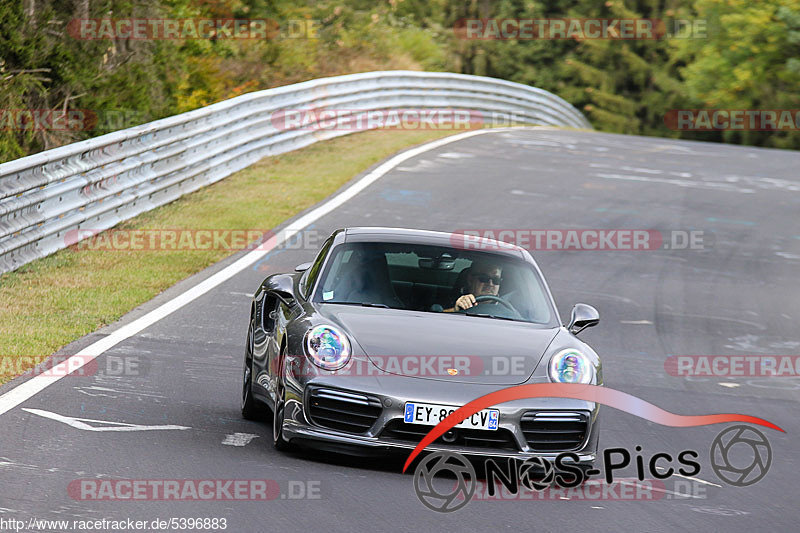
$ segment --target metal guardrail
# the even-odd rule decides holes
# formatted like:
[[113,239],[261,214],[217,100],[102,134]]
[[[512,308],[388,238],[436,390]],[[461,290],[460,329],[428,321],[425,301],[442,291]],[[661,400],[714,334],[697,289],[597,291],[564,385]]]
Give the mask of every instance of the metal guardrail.
[[68,236],[81,229],[103,230],[228,176],[262,158],[301,148],[317,141],[347,134],[347,130],[278,127],[272,122],[276,112],[301,109],[338,110],[443,109],[467,110],[517,122],[591,129],[591,125],[581,113],[561,98],[541,89],[497,79],[459,74],[404,71],[384,71],[325,78],[247,94],[196,110],[0,164],[0,275],[69,245]]

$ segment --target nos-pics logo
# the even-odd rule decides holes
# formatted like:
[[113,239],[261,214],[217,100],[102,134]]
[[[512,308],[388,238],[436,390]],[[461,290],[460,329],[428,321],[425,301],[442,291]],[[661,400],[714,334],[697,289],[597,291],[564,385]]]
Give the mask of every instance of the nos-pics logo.
[[[478,477],[474,466],[461,454],[443,451],[429,454],[421,460],[414,471],[414,487],[418,498],[427,508],[439,512],[453,512],[466,506],[474,497],[478,486]],[[752,485],[764,478],[772,464],[772,449],[765,435],[751,426],[737,425],[721,431],[713,440],[710,450],[710,459],[712,468],[719,479],[732,486],[741,487]],[[571,482],[564,482],[563,475],[556,472],[552,463],[540,457],[532,457],[519,464],[518,484],[526,489],[541,492],[555,484],[562,486],[575,486],[586,478]],[[487,483],[489,477],[487,468]]]

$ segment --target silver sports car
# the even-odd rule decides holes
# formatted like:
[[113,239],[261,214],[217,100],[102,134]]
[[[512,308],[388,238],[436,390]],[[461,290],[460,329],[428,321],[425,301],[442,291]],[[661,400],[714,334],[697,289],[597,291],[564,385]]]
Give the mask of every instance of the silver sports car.
[[[464,235],[419,230],[363,227],[336,230],[324,243],[313,262],[297,266],[296,272],[268,276],[253,296],[244,362],[242,414],[255,419],[266,406],[272,413],[275,447],[282,450],[307,445],[350,454],[378,454],[412,450],[429,430],[457,408],[487,393],[518,384],[557,382],[602,384],[601,363],[594,350],[575,336],[580,330],[599,323],[598,311],[586,304],[576,304],[569,325],[562,326],[552,296],[535,261],[526,250],[509,244],[483,239],[466,239]],[[552,458],[563,452],[574,452],[586,468],[595,460],[598,444],[598,404],[564,398],[538,398],[504,403],[474,414],[440,437],[428,450],[451,450],[465,455],[525,458],[533,456]]]

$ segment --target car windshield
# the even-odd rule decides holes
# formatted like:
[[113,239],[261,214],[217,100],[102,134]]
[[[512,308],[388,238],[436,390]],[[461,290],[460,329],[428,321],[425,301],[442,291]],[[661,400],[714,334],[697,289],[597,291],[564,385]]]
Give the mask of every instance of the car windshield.
[[[541,279],[536,270],[524,260],[502,254],[479,252],[429,245],[369,242],[341,244],[333,250],[317,285],[313,298],[315,302],[381,307],[438,313],[447,312],[497,319],[522,321],[550,325],[555,314]],[[459,297],[471,294],[475,301],[468,309],[456,308],[456,301]]]

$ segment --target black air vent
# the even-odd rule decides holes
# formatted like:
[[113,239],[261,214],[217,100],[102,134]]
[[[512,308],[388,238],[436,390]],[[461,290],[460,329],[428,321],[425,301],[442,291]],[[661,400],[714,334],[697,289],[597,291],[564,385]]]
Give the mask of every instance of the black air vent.
[[352,433],[366,433],[382,413],[382,405],[379,399],[361,394],[325,388],[316,388],[311,391],[309,397],[309,414],[311,419],[315,424],[329,428]]
[[583,444],[586,438],[588,428],[589,414],[585,412],[526,412],[521,419],[521,428],[528,445],[535,451],[548,452],[577,450]]

